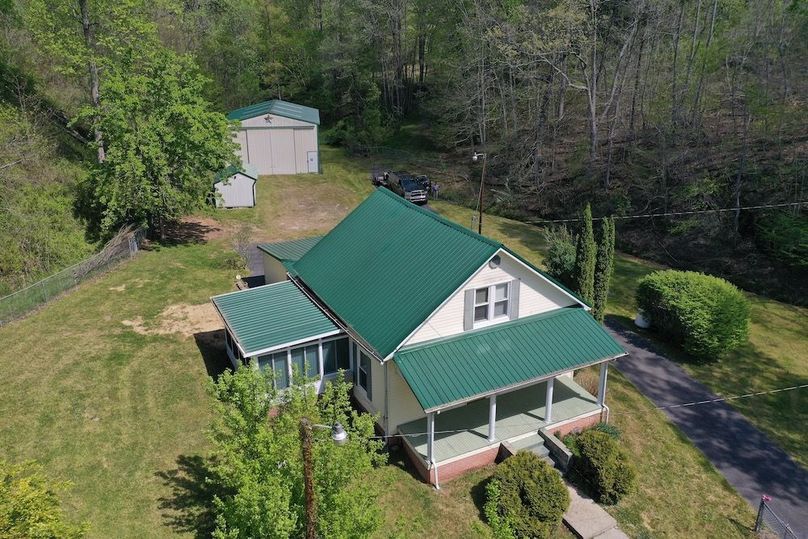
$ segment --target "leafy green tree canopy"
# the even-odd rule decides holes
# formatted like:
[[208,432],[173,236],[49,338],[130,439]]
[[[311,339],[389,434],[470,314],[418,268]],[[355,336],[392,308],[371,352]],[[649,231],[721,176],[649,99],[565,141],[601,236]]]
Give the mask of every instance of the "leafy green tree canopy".
[[594,301],[594,279],[596,260],[596,246],[593,229],[591,208],[588,202],[582,214],[581,224],[581,228],[577,238],[575,266],[574,270],[576,290],[585,302],[592,305]]
[[126,222],[145,223],[162,237],[165,224],[203,205],[212,188],[214,173],[236,159],[232,128],[223,114],[214,111],[212,105],[202,96],[206,82],[189,58],[176,55],[166,50],[158,50],[143,64],[133,63],[111,70],[103,87],[101,106],[96,116],[94,109],[86,108],[86,116],[95,116],[97,127],[105,134],[106,160],[95,168],[91,181],[102,234],[107,234]]
[[301,536],[306,524],[300,428],[300,420],[305,417],[313,424],[342,424],[348,434],[348,440],[340,447],[332,442],[329,429],[314,428],[313,435],[314,486],[318,509],[318,535],[322,537],[366,537],[379,527],[381,519],[373,487],[366,482],[368,471],[382,462],[381,441],[374,439],[373,416],[352,410],[348,394],[350,386],[340,375],[330,383],[319,400],[311,384],[299,383],[280,393],[274,390],[271,376],[251,368],[240,368],[234,373],[226,372],[210,387],[216,399],[216,418],[212,431],[215,448],[216,475],[221,478],[223,494],[215,499],[217,517],[215,538],[279,537]]
[[16,465],[12,465],[0,460],[0,538],[43,538],[76,539],[85,536],[86,525],[69,522],[60,506],[58,491],[67,488],[68,483],[51,482],[36,463],[30,462]]

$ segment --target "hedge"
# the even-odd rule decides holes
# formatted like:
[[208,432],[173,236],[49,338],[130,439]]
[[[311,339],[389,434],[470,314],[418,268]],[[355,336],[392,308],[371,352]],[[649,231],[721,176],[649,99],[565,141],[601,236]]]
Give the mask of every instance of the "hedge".
[[636,478],[636,472],[626,453],[614,438],[609,434],[595,429],[591,429],[584,432],[575,438],[575,452],[572,462],[573,477],[579,485],[589,492],[596,501],[607,504],[614,504],[634,489]]
[[515,537],[549,537],[561,521],[563,515],[570,503],[569,494],[559,473],[549,464],[535,454],[527,451],[522,451],[504,461],[498,466],[486,491],[489,497],[486,510],[489,522],[495,529],[495,535],[501,537],[511,534]]
[[652,325],[663,332],[665,338],[678,345],[694,357],[704,360],[712,360],[738,347],[746,341],[748,334],[749,307],[746,298],[734,285],[720,278],[690,271],[665,270],[651,273],[640,280],[636,295],[638,306],[649,316]]

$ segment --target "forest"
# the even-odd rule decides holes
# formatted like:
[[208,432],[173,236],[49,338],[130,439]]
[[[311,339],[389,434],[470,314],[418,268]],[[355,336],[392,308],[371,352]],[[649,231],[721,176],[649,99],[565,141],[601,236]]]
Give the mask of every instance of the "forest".
[[321,142],[363,156],[398,144],[401,126],[414,126],[425,143],[397,149],[441,158],[446,197],[474,206],[482,170],[468,158],[474,150],[487,155],[485,211],[533,222],[575,218],[588,201],[596,217],[615,216],[619,249],[666,264],[726,276],[743,287],[796,303],[808,302],[808,218],[805,214],[807,130],[805,100],[808,39],[808,3],[802,0],[561,0],[542,2],[511,0],[0,0],[0,293],[21,287],[88,255],[122,223],[145,223],[159,236],[164,224],[204,204],[212,176],[231,156],[225,111],[264,99],[281,98],[321,109]]

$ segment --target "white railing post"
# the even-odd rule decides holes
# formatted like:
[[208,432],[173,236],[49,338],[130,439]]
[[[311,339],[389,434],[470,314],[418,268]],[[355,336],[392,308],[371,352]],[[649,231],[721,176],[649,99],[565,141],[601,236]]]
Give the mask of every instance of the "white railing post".
[[494,442],[496,437],[496,395],[491,395],[489,398],[489,417],[488,440],[490,442]]
[[552,420],[552,408],[553,400],[554,382],[555,378],[551,378],[547,380],[546,387],[546,398],[545,423],[549,424]]
[[601,363],[597,400],[599,406],[603,406],[605,403],[606,386],[607,382],[608,370],[608,362]]

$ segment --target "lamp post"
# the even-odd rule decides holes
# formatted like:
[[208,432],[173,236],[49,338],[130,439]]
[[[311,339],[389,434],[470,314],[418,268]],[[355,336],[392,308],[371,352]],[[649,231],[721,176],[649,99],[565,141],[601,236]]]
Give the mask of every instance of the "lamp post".
[[316,539],[317,507],[314,486],[314,476],[312,452],[313,436],[313,428],[330,429],[332,441],[337,445],[343,445],[347,440],[347,433],[338,421],[332,426],[327,425],[313,424],[307,417],[302,417],[300,421],[300,431],[303,465],[306,521],[305,539]]
[[487,157],[486,153],[479,153],[475,151],[472,156],[472,161],[475,163],[482,159],[482,167],[478,203],[479,212],[478,215],[478,234],[482,235],[482,226],[483,204],[484,182],[486,169]]

